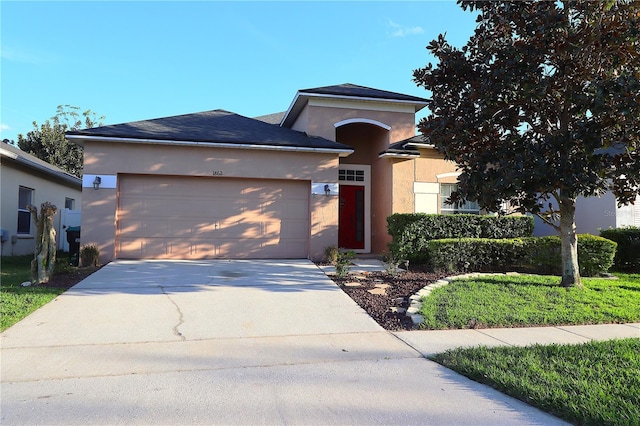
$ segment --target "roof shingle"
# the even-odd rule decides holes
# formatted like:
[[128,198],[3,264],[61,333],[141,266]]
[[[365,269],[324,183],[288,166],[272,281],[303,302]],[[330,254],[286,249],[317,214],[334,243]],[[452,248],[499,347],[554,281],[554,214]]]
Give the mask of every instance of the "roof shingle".
[[202,112],[113,125],[66,132],[68,136],[80,137],[85,136],[94,137],[135,139],[161,141],[178,141],[195,142],[217,144],[248,144],[260,146],[345,150],[353,150],[348,146],[318,137],[311,137],[304,133],[266,123],[257,119],[253,119],[223,110],[215,110]]
[[342,96],[362,98],[393,100],[415,102],[421,103],[427,101],[426,99],[418,97],[387,91],[356,85],[349,83],[344,84],[300,90],[299,93],[317,94],[338,96]]

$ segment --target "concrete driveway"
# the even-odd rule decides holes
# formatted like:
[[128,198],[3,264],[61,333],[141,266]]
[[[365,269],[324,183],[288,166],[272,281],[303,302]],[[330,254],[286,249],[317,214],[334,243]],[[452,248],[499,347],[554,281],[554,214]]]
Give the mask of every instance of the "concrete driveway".
[[465,378],[430,361],[377,324],[311,262],[305,260],[217,261],[114,261],[1,335],[1,424],[13,424],[443,424],[560,424],[556,418]]

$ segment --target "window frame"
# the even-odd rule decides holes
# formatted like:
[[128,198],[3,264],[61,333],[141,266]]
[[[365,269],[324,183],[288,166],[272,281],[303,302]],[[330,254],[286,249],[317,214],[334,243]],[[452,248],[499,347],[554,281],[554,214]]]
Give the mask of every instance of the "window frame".
[[[439,194],[440,200],[440,214],[480,214],[480,209],[477,202],[466,201],[463,203],[445,204],[451,193],[456,191],[458,185],[454,183],[440,183],[440,190]],[[444,188],[448,188],[448,194],[445,194]]]
[[[31,213],[26,207],[33,204],[35,190],[31,188],[25,186],[19,185],[18,196],[18,212],[16,234],[19,235],[31,235],[32,231],[31,221]],[[23,194],[28,194],[28,202],[26,199],[23,207],[22,203],[23,198]],[[28,219],[26,221],[27,226],[25,228],[25,215]]]

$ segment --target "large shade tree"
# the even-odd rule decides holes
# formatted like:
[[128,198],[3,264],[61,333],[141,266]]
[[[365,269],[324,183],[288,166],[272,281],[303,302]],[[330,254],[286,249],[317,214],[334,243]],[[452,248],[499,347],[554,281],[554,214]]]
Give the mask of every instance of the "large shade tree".
[[102,125],[105,116],[99,116],[90,110],[79,112],[80,108],[68,105],[59,105],[57,109],[56,115],[39,126],[35,120],[33,124],[34,129],[25,135],[19,134],[17,144],[20,149],[62,169],[73,175],[81,177],[83,166],[83,148],[69,142],[65,137],[65,132],[82,128],[89,128]]
[[555,1],[551,2],[461,1],[461,8],[478,14],[476,32],[462,48],[453,47],[441,34],[426,47],[439,62],[414,71],[414,82],[432,92],[427,104],[431,113],[419,122],[419,129],[448,159],[457,162],[460,173],[458,191],[451,198],[472,200],[491,211],[504,211],[505,205],[521,212],[533,212],[556,229],[562,240],[562,284],[566,286],[581,285],[578,266],[575,216],[576,200],[579,195],[594,196],[612,190],[620,204],[632,203],[638,193],[640,174],[639,134],[640,130],[640,2]]

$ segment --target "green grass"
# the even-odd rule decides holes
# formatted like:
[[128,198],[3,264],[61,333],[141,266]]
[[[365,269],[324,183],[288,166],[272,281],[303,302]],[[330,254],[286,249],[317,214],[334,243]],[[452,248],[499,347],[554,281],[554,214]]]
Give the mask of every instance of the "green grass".
[[541,326],[579,324],[623,323],[640,321],[640,274],[615,274],[620,279],[583,278],[583,289],[560,287],[560,277],[527,275],[511,276],[497,275],[471,279],[456,280],[445,286],[434,290],[428,297],[424,298],[421,313],[425,319],[421,327],[429,329],[506,327]]
[[592,342],[580,345],[537,345],[526,347],[503,347],[491,348],[483,347],[451,350],[430,358],[474,380],[491,386],[502,392],[517,398],[575,424],[586,425],[640,425],[640,338]]
[[33,258],[32,254],[27,256],[1,257],[0,264],[0,332],[16,323],[31,313],[55,298],[65,290],[65,289],[40,287],[35,286],[29,287],[20,287],[21,282],[30,281],[30,263]]

